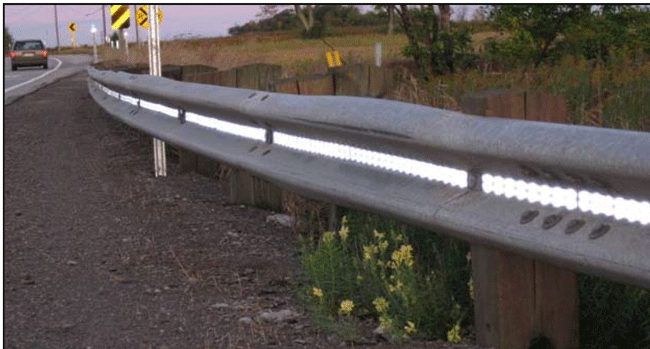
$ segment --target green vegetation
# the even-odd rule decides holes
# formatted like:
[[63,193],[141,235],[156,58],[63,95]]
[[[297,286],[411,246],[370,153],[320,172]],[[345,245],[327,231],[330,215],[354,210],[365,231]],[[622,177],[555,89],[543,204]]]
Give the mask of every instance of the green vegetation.
[[[472,303],[470,292],[469,245],[455,239],[445,238],[426,230],[402,224],[395,221],[351,210],[341,223],[341,229],[337,232],[325,232],[315,245],[305,240],[302,259],[307,278],[304,294],[308,294],[311,307],[329,327],[347,328],[347,336],[352,338],[355,321],[350,315],[362,318],[373,318],[386,337],[398,340],[411,337],[460,341],[468,333],[460,329],[470,326],[473,318]],[[342,307],[347,304],[355,305],[348,314]]]

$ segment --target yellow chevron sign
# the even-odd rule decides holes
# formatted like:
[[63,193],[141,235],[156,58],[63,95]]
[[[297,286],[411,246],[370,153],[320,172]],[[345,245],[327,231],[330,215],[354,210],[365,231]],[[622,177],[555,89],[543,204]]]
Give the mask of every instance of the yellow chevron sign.
[[[146,5],[142,5],[138,10],[136,13],[136,20],[139,25],[144,28],[147,29],[149,25],[148,16],[148,6]],[[158,21],[159,25],[162,22],[163,18],[163,14],[162,10],[158,7],[157,14]]]
[[342,61],[340,55],[338,51],[326,51],[326,57],[327,63],[329,68],[338,67],[342,66]]
[[110,11],[111,13],[112,29],[116,30],[120,29],[129,28],[130,26],[130,11],[128,5],[111,5]]
[[76,23],[70,22],[69,23],[68,28],[71,33],[75,32],[77,28],[77,27]]

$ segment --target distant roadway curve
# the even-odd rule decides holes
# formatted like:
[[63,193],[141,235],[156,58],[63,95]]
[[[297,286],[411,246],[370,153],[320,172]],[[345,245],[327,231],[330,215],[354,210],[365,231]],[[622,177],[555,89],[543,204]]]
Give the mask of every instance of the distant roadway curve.
[[40,67],[21,67],[16,71],[11,71],[11,63],[9,58],[5,57],[4,72],[4,105],[8,105],[23,96],[33,92],[62,78],[83,70],[90,64],[92,57],[87,55],[59,55],[59,56],[49,56],[49,69],[45,70]]

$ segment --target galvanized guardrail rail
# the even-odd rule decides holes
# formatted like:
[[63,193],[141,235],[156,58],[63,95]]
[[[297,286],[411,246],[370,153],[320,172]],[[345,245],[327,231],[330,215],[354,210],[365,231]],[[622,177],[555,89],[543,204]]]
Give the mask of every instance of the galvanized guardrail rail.
[[88,88],[94,100],[109,113],[131,126],[172,144],[249,171],[258,176],[311,197],[392,216],[471,242],[512,252],[576,271],[599,275],[650,289],[650,133],[473,116],[429,107],[378,99],[332,96],[298,96],[181,82],[158,77],[101,71],[90,68]]

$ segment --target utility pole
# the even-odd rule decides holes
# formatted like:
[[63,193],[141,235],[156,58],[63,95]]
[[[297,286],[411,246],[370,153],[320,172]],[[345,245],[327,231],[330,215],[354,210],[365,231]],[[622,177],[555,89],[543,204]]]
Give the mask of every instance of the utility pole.
[[133,7],[133,20],[135,28],[136,36],[136,42],[138,48],[139,46],[139,35],[138,24],[136,19],[137,9],[137,5],[134,4]]
[[58,29],[58,20],[57,9],[57,5],[54,5],[54,9],[55,25],[56,34],[57,42],[57,51],[60,51],[59,32]]
[[102,12],[103,30],[103,36],[102,41],[105,46],[107,44],[106,35],[106,20],[105,9],[105,5],[101,5],[102,7]]

